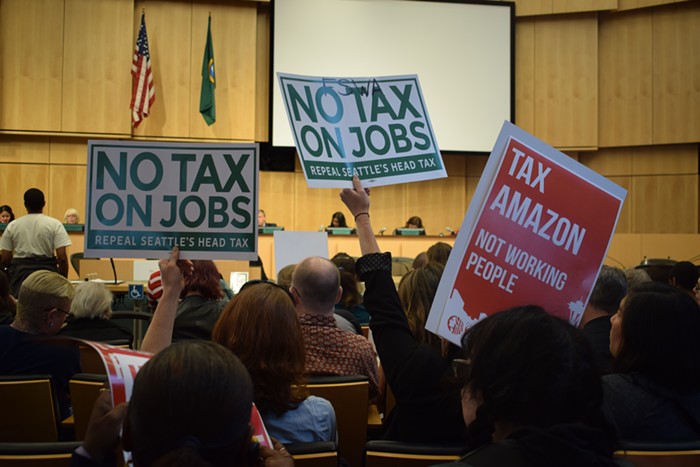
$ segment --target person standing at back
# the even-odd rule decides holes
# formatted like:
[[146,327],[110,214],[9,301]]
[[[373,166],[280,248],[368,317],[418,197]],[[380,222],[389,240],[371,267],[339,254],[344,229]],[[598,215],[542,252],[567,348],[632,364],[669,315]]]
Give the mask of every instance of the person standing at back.
[[22,282],[33,272],[39,270],[47,270],[60,273],[64,277],[68,277],[68,262],[67,249],[72,243],[62,223],[58,220],[47,216],[43,214],[43,209],[46,203],[44,193],[36,188],[31,188],[24,193],[24,203],[28,214],[19,218],[7,225],[5,232],[0,240],[0,248],[2,252],[0,259],[1,266],[9,271],[13,295],[17,296]]

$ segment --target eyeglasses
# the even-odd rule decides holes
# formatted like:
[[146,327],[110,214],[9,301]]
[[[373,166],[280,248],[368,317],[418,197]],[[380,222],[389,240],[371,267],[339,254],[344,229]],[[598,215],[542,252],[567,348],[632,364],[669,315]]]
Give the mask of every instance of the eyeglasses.
[[292,303],[296,305],[296,301],[294,297],[290,291],[286,288],[280,285],[275,282],[266,280],[259,279],[257,280],[253,280],[249,281],[242,285],[239,291],[239,295],[245,289],[255,285],[262,284],[267,284],[278,288],[284,291],[287,295],[291,299]]
[[[66,315],[66,319],[69,320],[73,319],[75,317],[73,313],[69,311],[66,311],[60,308],[56,307],[52,308]],[[51,311],[49,310],[48,310],[46,311]]]

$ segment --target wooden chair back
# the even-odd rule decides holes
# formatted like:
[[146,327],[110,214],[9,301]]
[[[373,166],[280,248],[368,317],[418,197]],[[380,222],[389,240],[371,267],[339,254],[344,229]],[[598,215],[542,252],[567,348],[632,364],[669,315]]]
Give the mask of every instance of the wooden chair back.
[[80,373],[74,375],[69,382],[74,420],[74,427],[76,440],[80,441],[84,440],[90,418],[94,404],[102,388],[104,388],[107,382],[107,376],[103,374],[96,374]]
[[0,464],[4,467],[70,467],[72,454],[75,449],[83,443],[80,442],[72,442],[30,443],[12,443],[0,442]]
[[698,442],[662,443],[627,443],[623,442],[624,448],[615,452],[615,457],[622,459],[632,464],[636,467],[696,467],[700,466],[700,441]]
[[0,425],[0,439],[4,442],[56,442],[58,438],[58,423],[59,411],[50,375],[17,375],[13,376],[0,376],[0,400],[4,401],[3,406],[3,421]]
[[367,376],[317,376],[311,377],[307,388],[311,394],[326,399],[333,405],[336,417],[339,441],[339,455],[347,460],[351,467],[360,467],[362,463],[362,454],[367,437],[367,427],[369,400],[369,385]]
[[337,443],[333,442],[310,442],[308,443],[298,443],[288,444],[285,446],[294,459],[295,467],[338,467],[338,456]]
[[364,467],[392,467],[396,466],[407,467],[427,467],[435,464],[452,462],[459,459],[463,448],[456,446],[421,445],[413,443],[408,443],[392,441],[376,440],[367,443],[365,448],[364,463]]

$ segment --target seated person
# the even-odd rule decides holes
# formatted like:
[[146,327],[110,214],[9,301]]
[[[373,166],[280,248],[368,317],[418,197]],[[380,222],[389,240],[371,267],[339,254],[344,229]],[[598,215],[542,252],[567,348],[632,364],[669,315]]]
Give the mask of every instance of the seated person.
[[174,324],[173,340],[194,339],[210,339],[212,330],[226,303],[225,296],[220,285],[220,274],[212,260],[193,260],[192,265],[192,274],[185,281],[185,287],[181,295],[181,300],[177,308],[177,313]]
[[669,284],[684,291],[693,297],[695,297],[695,292],[700,274],[697,268],[693,263],[686,261],[680,261],[673,266],[669,272]]
[[612,458],[616,438],[601,413],[602,388],[592,354],[580,330],[534,306],[514,308],[491,315],[467,330],[462,338],[463,360],[455,360],[453,366],[457,383],[461,390],[462,412],[467,428],[467,447],[472,450],[460,460],[443,466],[495,466],[528,467],[551,466],[584,467],[619,465]]
[[264,210],[260,209],[259,208],[258,215],[258,226],[259,228],[266,227],[275,227],[278,225],[274,223],[268,223],[266,220],[266,214]]
[[137,374],[128,408],[123,404],[111,409],[109,392],[101,393],[95,405],[84,443],[73,456],[73,466],[110,466],[125,465],[115,458],[120,432],[123,426],[123,447],[131,452],[134,466],[237,466],[272,465],[282,467],[294,466],[292,456],[276,441],[273,449],[253,444],[251,438],[250,417],[253,398],[253,386],[245,368],[232,352],[215,343],[203,341],[187,341],[172,345],[150,359]]
[[407,221],[404,227],[404,228],[419,229],[424,229],[423,225],[422,220],[420,217],[416,216],[411,216]]
[[64,341],[53,338],[59,331],[70,314],[72,300],[74,293],[74,287],[67,279],[55,272],[42,270],[31,273],[22,284],[17,302],[17,314],[11,325],[0,326],[0,375],[51,374],[57,391],[61,421],[70,415],[70,400],[68,394],[69,380],[76,373],[80,373],[80,357],[78,347],[69,345]]
[[63,223],[71,225],[78,224],[80,223],[79,215],[78,211],[74,208],[71,208],[67,209],[64,215]]
[[[363,298],[360,292],[360,285],[355,269],[355,260],[346,253],[336,253],[331,260],[338,268],[340,273],[342,292],[340,300],[335,306],[335,311],[350,320],[354,324],[361,326],[369,323],[370,317],[363,304]],[[349,317],[346,313],[350,313]]]
[[15,220],[15,216],[13,212],[11,207],[8,205],[4,205],[0,206],[0,224],[9,224],[10,222]]
[[441,264],[444,266],[446,265],[450,255],[452,248],[452,246],[447,243],[443,242],[437,242],[430,247],[427,251],[426,255],[427,262],[436,262]]
[[348,227],[344,214],[341,212],[335,212],[332,216],[332,218],[331,222],[328,226],[329,228],[338,227],[346,228]]
[[113,298],[112,294],[103,284],[96,282],[82,282],[76,286],[71,310],[74,317],[60,330],[58,334],[77,338],[101,342],[123,340],[128,341],[130,348],[133,342],[133,333],[128,329],[117,324],[110,320],[112,313],[111,307]]
[[336,422],[333,407],[327,400],[309,395],[306,389],[304,341],[292,298],[289,292],[276,284],[268,282],[248,282],[226,306],[215,326],[211,339],[227,348],[240,359],[250,374],[254,389],[254,399],[270,435],[283,443],[336,441]]
[[613,367],[614,374],[603,376],[604,398],[603,408],[607,417],[614,425],[621,439],[636,441],[673,442],[697,440],[700,436],[700,340],[697,335],[700,328],[700,309],[692,297],[685,292],[666,284],[652,282],[639,285],[624,298],[617,314],[613,315],[610,336],[610,350],[614,358]]

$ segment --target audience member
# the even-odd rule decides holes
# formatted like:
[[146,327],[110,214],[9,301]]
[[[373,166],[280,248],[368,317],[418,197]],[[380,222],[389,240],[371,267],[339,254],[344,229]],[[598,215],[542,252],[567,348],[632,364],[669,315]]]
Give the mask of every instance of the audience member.
[[250,374],[254,388],[254,398],[269,434],[283,443],[336,441],[335,414],[332,405],[327,400],[309,395],[305,388],[305,352],[300,323],[295,311],[294,303],[289,291],[272,282],[248,282],[226,306],[215,326],[212,335],[212,340],[231,350],[242,362]]
[[79,213],[78,213],[77,209],[73,208],[68,208],[70,209],[67,209],[64,215],[63,223],[71,225],[78,224],[80,223]]
[[[148,305],[151,311],[155,310],[163,290],[162,286],[160,270],[155,270],[150,276],[144,292],[146,296]],[[219,273],[219,284],[226,300],[233,298],[234,294],[229,285]]]
[[427,251],[427,262],[436,262],[441,264],[444,266],[446,265],[450,254],[453,247],[447,243],[443,242],[437,242],[430,247]]
[[15,220],[15,216],[13,212],[11,207],[8,205],[1,205],[0,208],[0,224],[8,224],[13,221]]
[[616,428],[620,438],[625,440],[663,442],[697,440],[700,436],[700,350],[700,340],[697,335],[700,324],[700,310],[697,303],[688,294],[669,285],[654,282],[641,285],[629,293],[623,301],[617,314],[612,317],[612,326],[610,334],[610,349],[614,359],[614,374],[603,376],[605,413]]
[[416,216],[411,216],[407,221],[405,225],[405,228],[419,229],[423,229],[424,228],[421,217]]
[[413,262],[412,265],[412,269],[418,269],[426,265],[428,261],[427,258],[427,253],[425,252],[421,252],[415,257]]
[[610,373],[612,366],[612,356],[610,352],[610,340],[611,316],[617,312],[621,301],[627,292],[627,282],[624,272],[619,268],[603,265],[600,272],[583,313],[579,326],[592,348],[594,357],[601,373],[605,374]]
[[627,284],[627,291],[631,290],[635,288],[640,284],[647,282],[651,282],[652,280],[648,273],[645,269],[639,268],[629,268],[624,271],[626,276]]
[[43,270],[32,273],[22,284],[17,302],[17,314],[11,325],[0,326],[0,374],[5,375],[40,374],[51,374],[57,393],[61,419],[70,417],[70,402],[68,394],[68,383],[73,374],[80,372],[80,360],[78,348],[50,337],[57,334],[70,314],[71,304],[74,293],[73,285],[61,275],[50,271]]
[[184,289],[181,295],[181,300],[177,308],[177,313],[174,324],[173,340],[196,339],[210,340],[212,330],[222,310],[226,304],[220,282],[220,275],[214,262],[210,260],[193,260],[192,265],[192,274],[186,279]]
[[442,264],[434,262],[429,262],[424,267],[411,271],[401,278],[398,289],[398,295],[407,318],[410,329],[419,344],[426,344],[430,346],[440,355],[443,350],[443,345],[448,350],[447,343],[443,343],[441,338],[425,329],[425,325],[444,269]]
[[119,432],[123,425],[123,447],[131,452],[134,466],[251,466],[258,465],[288,467],[294,466],[293,457],[276,441],[273,449],[253,444],[251,438],[250,417],[253,398],[253,387],[246,369],[230,351],[217,344],[203,341],[189,341],[175,344],[151,358],[140,370],[135,379],[132,396],[127,409],[125,403],[111,410],[108,392],[100,395],[94,409],[84,444],[74,453],[73,466],[115,466],[121,463],[114,457],[119,441]]
[[62,223],[56,219],[46,216],[42,212],[45,205],[44,193],[35,188],[31,188],[24,193],[24,201],[28,214],[8,224],[4,234],[0,239],[0,248],[2,252],[0,259],[1,266],[9,268],[12,293],[17,296],[21,283],[33,272],[39,270],[47,270],[59,273],[66,278],[68,274],[68,259],[66,247],[71,245],[71,241]]
[[60,330],[58,334],[77,338],[101,342],[109,341],[126,340],[131,347],[134,338],[131,330],[121,326],[110,320],[112,313],[111,307],[113,298],[112,294],[103,284],[96,282],[82,282],[75,287],[75,294],[73,298],[71,310],[74,317]]
[[10,291],[10,286],[9,279],[6,273],[0,270],[0,325],[10,325],[14,319],[16,312],[16,302]]
[[333,263],[326,259],[318,257],[311,257],[299,262],[293,273],[291,290],[296,302],[296,309],[300,320],[305,343],[306,355],[306,371],[312,375],[364,375],[369,378],[370,399],[379,394],[377,365],[375,353],[369,341],[362,336],[344,331],[338,327],[333,311],[342,294],[338,269]]
[[341,252],[336,254],[331,260],[338,268],[340,273],[340,282],[342,289],[342,294],[339,302],[335,306],[335,312],[348,319],[361,331],[361,325],[365,325],[369,323],[370,317],[363,305],[363,299],[361,294],[359,281],[355,271],[355,260],[346,253]]
[[328,225],[329,228],[338,227],[348,228],[344,214],[341,212],[336,212],[332,215],[332,219],[330,225]]
[[371,226],[369,215],[361,215],[369,212],[369,199],[358,178],[353,177],[354,189],[342,190],[341,198],[352,214],[356,216],[360,245],[363,256],[357,263],[357,270],[366,287],[364,303],[372,317],[370,327],[388,384],[396,398],[396,405],[385,420],[382,438],[406,442],[454,444],[463,442],[465,428],[460,412],[460,403],[458,395],[448,391],[443,391],[441,381],[450,371],[450,360],[429,345],[418,341],[411,330],[391,275],[391,253],[381,254]]
[[483,319],[462,336],[463,360],[455,360],[453,366],[462,397],[462,412],[468,431],[467,441],[470,452],[459,461],[443,465],[482,467],[498,465],[518,467],[562,466],[573,467],[616,466],[612,456],[615,443],[614,434],[601,413],[602,388],[592,354],[581,331],[535,306],[524,306],[503,311]]
[[277,284],[284,288],[288,290],[291,285],[293,271],[297,264],[291,264],[284,267],[278,272],[277,277]]
[[669,272],[669,284],[682,290],[695,298],[695,291],[700,275],[697,268],[693,263],[686,261],[680,261],[673,266]]

